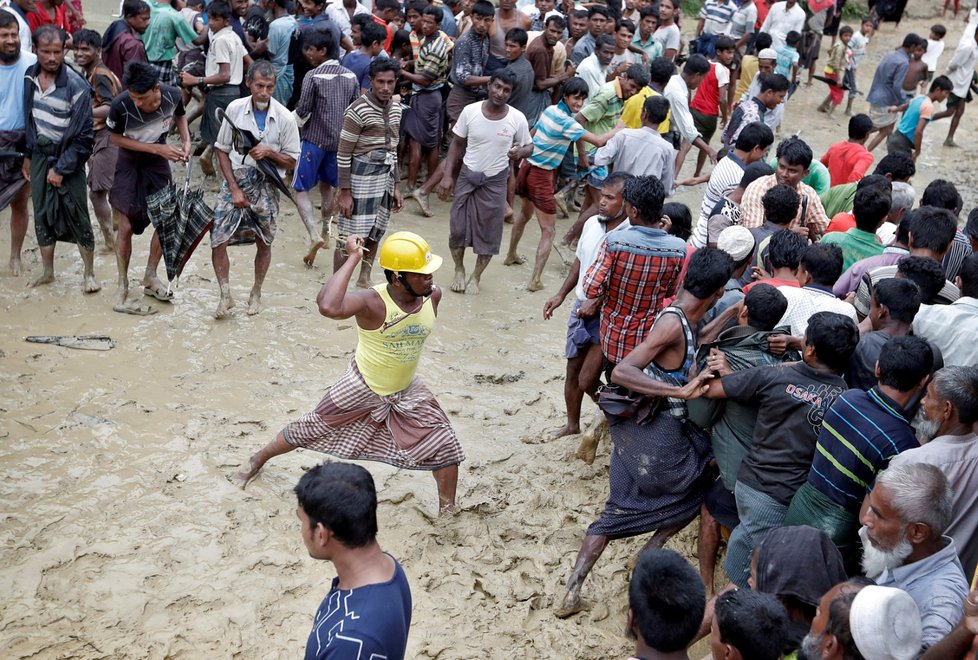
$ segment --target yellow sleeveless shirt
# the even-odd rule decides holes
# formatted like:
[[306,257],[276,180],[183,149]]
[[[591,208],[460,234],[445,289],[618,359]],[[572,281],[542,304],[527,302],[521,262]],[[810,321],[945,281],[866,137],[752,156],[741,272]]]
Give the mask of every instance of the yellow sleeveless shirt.
[[431,298],[425,299],[420,309],[414,313],[405,313],[389,295],[386,283],[372,287],[383,299],[386,309],[384,322],[377,330],[366,330],[357,325],[358,343],[355,354],[356,363],[363,378],[370,389],[382,397],[404,390],[414,378],[418,361],[425,341],[432,330],[436,319]]

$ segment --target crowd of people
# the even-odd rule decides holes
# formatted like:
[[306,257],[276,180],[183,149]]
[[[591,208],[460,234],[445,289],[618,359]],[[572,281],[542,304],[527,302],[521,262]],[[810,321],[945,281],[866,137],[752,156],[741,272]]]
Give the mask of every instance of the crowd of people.
[[[334,239],[333,273],[316,298],[322,316],[356,320],[358,344],[349,368],[313,410],[291,423],[229,478],[244,488],[271,458],[299,448],[433,472],[442,513],[454,511],[463,449],[448,417],[415,372],[443,296],[433,279],[443,260],[419,234],[386,230],[407,199],[430,217],[429,194],[451,202],[448,225],[454,292],[474,295],[511,222],[505,266],[523,264],[519,242],[534,215],[541,231],[527,290],[540,291],[550,252],[573,248],[568,273],[542,311],[548,320],[573,292],[566,337],[565,423],[555,437],[582,434],[578,456],[591,464],[605,431],[611,438],[608,500],[588,529],[554,612],[563,619],[582,611],[585,580],[610,541],[651,533],[632,573],[627,628],[637,641],[636,657],[685,657],[690,643],[711,634],[714,658],[958,658],[974,652],[978,607],[974,581],[978,546],[978,208],[966,215],[955,183],[935,178],[918,194],[912,182],[930,122],[949,117],[948,149],[972,94],[978,57],[978,11],[972,11],[954,53],[942,69],[944,26],[888,44],[866,94],[868,113],[854,113],[858,74],[879,22],[903,12],[881,1],[856,27],[841,24],[843,0],[707,0],[698,15],[683,17],[673,0],[578,5],[550,1],[304,0],[126,0],[104,34],[85,28],[80,2],[13,0],[0,11],[0,207],[11,206],[11,269],[17,274],[31,214],[43,267],[29,287],[53,282],[56,242],[76,243],[83,262],[83,291],[96,292],[94,224],[119,267],[113,310],[142,316],[157,309],[128,294],[133,237],[158,224],[157,200],[195,156],[206,176],[220,174],[221,188],[209,208],[211,254],[220,294],[216,319],[233,314],[228,245],[256,245],[248,314],[258,314],[283,194],[293,200],[309,236],[306,265]],[[306,657],[403,657],[412,614],[409,582],[399,564],[377,544],[376,491],[366,469],[329,462],[306,473],[296,487],[303,538],[311,556],[332,561],[338,574],[316,617]],[[829,89],[817,111],[832,115],[847,97],[847,134],[818,157],[801,136],[777,137],[795,92],[817,79]],[[165,249],[156,230],[142,281],[143,295],[168,303],[174,294],[156,273]],[[698,569],[663,545],[698,517]],[[699,209],[669,200],[679,188],[703,187]],[[585,395],[600,409],[590,424],[581,423]],[[557,240],[557,217],[575,214],[566,233]],[[717,563],[724,545],[724,585],[717,590]],[[371,280],[376,259],[385,280]]]

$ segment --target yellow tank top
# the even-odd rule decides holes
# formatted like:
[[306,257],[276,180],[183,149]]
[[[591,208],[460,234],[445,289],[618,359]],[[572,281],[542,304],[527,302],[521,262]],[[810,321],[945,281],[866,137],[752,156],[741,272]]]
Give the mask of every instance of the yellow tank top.
[[435,323],[435,313],[430,298],[425,299],[420,309],[414,313],[406,313],[390,298],[386,283],[373,287],[383,300],[386,308],[384,323],[377,330],[366,330],[358,326],[358,343],[355,354],[356,365],[369,388],[379,395],[384,396],[401,391],[407,387],[413,379],[422,348]]

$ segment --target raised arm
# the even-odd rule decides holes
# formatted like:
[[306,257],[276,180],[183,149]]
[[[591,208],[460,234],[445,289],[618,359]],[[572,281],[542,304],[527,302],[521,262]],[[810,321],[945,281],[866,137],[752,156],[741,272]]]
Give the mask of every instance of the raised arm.
[[353,274],[362,258],[363,252],[363,237],[352,235],[347,238],[345,246],[347,257],[341,267],[325,282],[317,296],[318,309],[322,315],[335,320],[348,319],[355,316],[359,324],[368,327],[383,323],[384,312],[382,308],[375,308],[369,303],[373,297],[383,305],[373,290],[362,290],[348,293],[348,287]]

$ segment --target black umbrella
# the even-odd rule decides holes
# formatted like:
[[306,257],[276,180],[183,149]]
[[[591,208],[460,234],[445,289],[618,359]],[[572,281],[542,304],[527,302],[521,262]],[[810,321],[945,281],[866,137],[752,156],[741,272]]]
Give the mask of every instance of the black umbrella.
[[[216,113],[217,119],[228,124],[232,132],[232,142],[234,150],[242,156],[247,156],[250,150],[262,141],[249,130],[239,128],[232,122],[223,109],[217,108]],[[268,159],[256,160],[258,170],[265,176],[267,180],[295,204],[295,200],[292,189],[282,179],[275,164]]]
[[147,213],[160,239],[168,280],[172,281],[179,276],[190,257],[213,223],[214,212],[203,200],[203,190],[190,188],[191,161],[188,161],[185,181],[181,190],[177,191],[175,185],[171,184],[147,198]]
[[812,78],[828,84],[829,86],[841,88],[842,90],[846,91],[850,90],[850,86],[841,81],[832,79],[826,76],[818,75],[813,75]]

